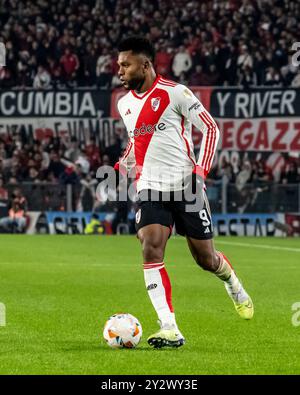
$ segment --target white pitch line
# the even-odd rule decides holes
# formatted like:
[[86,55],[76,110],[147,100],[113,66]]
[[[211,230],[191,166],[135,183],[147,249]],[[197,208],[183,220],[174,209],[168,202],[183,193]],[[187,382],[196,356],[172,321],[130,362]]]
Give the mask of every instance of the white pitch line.
[[254,248],[252,247],[258,248],[276,250],[281,250],[300,253],[300,248],[293,248],[276,246],[261,244],[257,244],[241,243],[237,242],[221,241],[217,240],[214,242],[221,244],[235,245],[238,246],[247,247]]

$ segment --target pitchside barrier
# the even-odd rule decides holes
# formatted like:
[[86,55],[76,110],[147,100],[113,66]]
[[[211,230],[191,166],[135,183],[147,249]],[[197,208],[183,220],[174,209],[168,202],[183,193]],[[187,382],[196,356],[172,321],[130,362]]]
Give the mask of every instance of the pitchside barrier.
[[[243,185],[236,183],[228,183],[226,176],[221,179],[213,180],[208,178],[207,183],[207,193],[212,213],[246,213],[300,212],[300,183],[296,184],[281,184],[275,181],[269,182],[265,181],[252,183],[246,183]],[[19,185],[23,194],[27,199],[29,211],[67,211],[88,212],[93,211],[96,201],[90,190],[85,190],[85,194],[83,194],[81,185],[71,185],[31,182],[25,182]],[[98,205],[98,211],[116,211],[118,208],[118,202],[104,202]],[[0,199],[0,218],[8,214],[9,200]],[[15,183],[12,185],[8,184],[6,187],[10,196],[16,187]],[[95,190],[99,184],[96,182]],[[129,210],[131,205],[129,201]]]
[[[300,234],[300,184],[279,184],[275,182],[245,183],[244,186],[228,183],[226,177],[217,181],[208,181],[207,193],[213,215],[214,229],[215,235],[272,236],[296,236]],[[107,201],[97,205],[97,210],[92,211],[95,204],[91,195],[86,202],[79,198],[81,188],[73,185],[57,185],[40,183],[24,183],[19,186],[28,202],[26,233],[31,234],[84,234],[85,227],[92,221],[92,215],[96,213],[102,226],[100,235],[116,233],[134,233],[135,209],[134,202],[129,201],[124,212],[124,202],[121,211],[118,201]],[[8,215],[9,200],[0,200],[0,218]],[[11,194],[16,185],[8,185],[8,189]]]
[[[212,214],[213,221],[214,233],[217,236],[277,236],[281,237],[290,236],[300,237],[300,213],[272,213],[268,214],[256,213],[244,213],[242,214]],[[84,233],[86,226],[92,219],[93,212],[48,212],[28,211],[29,223],[26,233],[31,235],[36,234],[83,235],[90,237]],[[98,214],[98,218],[101,224],[101,232],[95,231],[100,237],[113,234],[113,223],[116,218],[116,212],[102,212]],[[126,222],[118,222],[119,226],[116,226],[117,234],[134,234],[134,215],[130,212]],[[176,234],[176,228],[172,234]]]

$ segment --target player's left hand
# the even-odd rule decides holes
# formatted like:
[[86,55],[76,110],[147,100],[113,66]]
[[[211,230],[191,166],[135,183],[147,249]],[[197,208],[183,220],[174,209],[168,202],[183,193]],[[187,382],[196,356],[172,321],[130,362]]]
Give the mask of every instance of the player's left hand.
[[185,184],[191,191],[191,193],[196,194],[200,193],[202,190],[203,192],[205,176],[204,170],[199,166],[197,164],[193,169],[192,174],[189,175],[185,180]]
[[190,206],[191,210],[189,211],[200,211],[203,207],[204,201],[203,196],[205,175],[204,171],[200,166],[196,165],[193,170],[191,174],[185,179],[185,186],[186,184],[185,194],[186,200],[192,203]]

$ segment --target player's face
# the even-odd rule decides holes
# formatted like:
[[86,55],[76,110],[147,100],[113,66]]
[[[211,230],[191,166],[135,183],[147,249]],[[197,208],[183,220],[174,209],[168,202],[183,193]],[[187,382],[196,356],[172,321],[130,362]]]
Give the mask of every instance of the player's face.
[[123,51],[119,53],[118,60],[119,69],[118,74],[124,88],[128,90],[137,90],[143,85],[145,78],[147,67],[148,69],[149,62],[143,54],[133,54],[132,51]]

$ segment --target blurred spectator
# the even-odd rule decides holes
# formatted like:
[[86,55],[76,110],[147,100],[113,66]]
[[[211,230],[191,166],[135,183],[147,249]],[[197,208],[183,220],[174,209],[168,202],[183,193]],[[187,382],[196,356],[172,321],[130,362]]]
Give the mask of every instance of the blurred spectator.
[[181,73],[177,80],[178,82],[179,83],[185,85],[189,84],[188,83],[188,76],[186,72],[181,72]]
[[33,87],[37,89],[46,89],[50,88],[51,84],[51,76],[47,70],[42,66],[38,66],[38,71],[35,77],[34,78]]
[[23,233],[25,229],[26,223],[26,213],[27,203],[26,199],[22,194],[21,190],[17,187],[13,192],[11,199],[10,207],[9,209],[8,216],[0,219],[0,229],[10,232],[14,232]]
[[76,161],[82,153],[80,148],[79,147],[79,142],[76,137],[72,137],[69,144],[67,141],[67,148],[68,148],[63,156],[72,162],[75,163]]
[[265,85],[270,86],[281,86],[283,85],[282,80],[282,78],[278,70],[277,70],[273,67],[269,67],[267,70],[265,81]]
[[256,85],[257,80],[256,76],[253,70],[250,66],[246,66],[240,73],[239,80],[239,85],[241,85],[245,88],[249,88],[249,87],[257,85],[257,83]]
[[237,59],[237,65],[240,70],[244,70],[247,66],[248,67],[252,69],[253,65],[253,59],[251,55],[247,46],[248,45],[243,44],[241,47],[240,52],[240,54]]
[[155,68],[157,73],[165,77],[166,78],[172,78],[172,59],[173,61],[172,49],[167,47],[167,44],[162,41],[163,44],[160,45],[159,48],[156,53],[155,62]]
[[39,177],[39,173],[35,167],[30,167],[28,173],[28,177],[23,181],[34,183],[40,183],[41,181]]
[[85,153],[90,164],[90,167],[92,171],[96,171],[100,165],[101,163],[100,150],[98,146],[96,144],[95,138],[91,138],[90,143],[86,145],[85,149]]
[[81,153],[75,162],[75,163],[77,166],[79,165],[81,169],[84,174],[88,174],[90,170],[90,163],[87,157],[84,153]]
[[283,171],[281,175],[281,183],[284,184],[295,184],[300,182],[300,175],[299,170],[295,162],[290,162],[292,163],[287,164]]
[[108,88],[111,86],[112,76],[112,58],[108,51],[108,50],[105,46],[102,51],[102,54],[98,57],[96,69],[97,83],[98,87],[103,88]]
[[195,70],[191,75],[189,81],[189,85],[192,86],[198,86],[205,85],[206,77],[203,72],[203,69],[201,65],[196,65]]
[[67,47],[64,51],[64,55],[60,58],[60,64],[62,65],[63,75],[67,82],[73,81],[75,82],[77,77],[77,73],[79,68],[79,60],[76,54],[71,52],[71,49]]
[[213,64],[212,63],[209,67],[208,72],[203,75],[202,78],[203,85],[210,86],[214,86],[219,85],[220,81],[220,75],[216,68],[217,67]]
[[81,188],[77,204],[76,211],[92,211],[95,209],[97,200],[96,197],[96,188],[98,184],[98,182],[94,175],[93,177],[89,174],[82,179],[80,181]]
[[32,81],[33,73],[32,63],[30,60],[30,55],[28,51],[21,51],[19,54],[19,59],[17,63],[16,71],[17,75],[17,84],[19,87],[30,86]]
[[228,54],[227,52],[225,60],[224,79],[224,85],[228,85],[231,86],[236,84],[237,78],[237,55],[235,47],[231,44],[228,49]]
[[264,184],[264,183],[272,180],[273,176],[271,171],[266,165],[264,161],[260,160],[261,161],[255,161],[252,165],[251,181],[256,183],[256,185],[260,184]]
[[256,51],[254,57],[254,61],[253,70],[255,74],[255,80],[253,85],[263,85],[265,81],[266,75],[266,70],[268,66],[268,62],[264,55],[260,51]]
[[230,162],[227,161],[226,158],[224,158],[219,172],[219,176],[222,178],[225,177],[227,183],[228,182],[233,183],[235,180],[235,176],[233,171],[233,167]]
[[245,161],[243,164],[242,169],[238,174],[236,177],[236,181],[235,183],[237,190],[241,192],[244,188],[246,184],[250,181],[252,169],[251,168],[251,164],[249,161]]
[[14,86],[14,80],[13,80],[11,71],[6,67],[4,67],[0,66],[0,85],[2,88],[6,88],[8,89],[13,86]]
[[65,165],[64,170],[61,174],[60,172],[59,180],[61,184],[65,185],[70,184],[74,185],[79,184],[80,180],[80,176],[79,176],[81,172],[80,166],[74,166],[70,165],[72,166],[66,166]]
[[246,208],[250,204],[253,192],[252,192],[251,188],[247,185],[250,181],[251,177],[251,164],[249,161],[245,161],[242,166],[242,167],[241,171],[237,174],[235,183],[236,191],[237,192],[235,197],[236,201],[233,203],[237,208],[237,212],[241,213],[245,212]]
[[84,230],[84,234],[88,235],[99,234],[103,234],[104,232],[104,227],[99,219],[98,215],[95,213],[93,213],[90,221],[86,226]]
[[103,155],[102,161],[102,165],[105,166],[111,166],[112,164],[112,163],[109,156],[105,154],[106,155]]
[[292,56],[291,54],[288,58],[288,63],[283,66],[282,66],[280,71],[283,78],[285,82],[285,85],[290,85],[294,82],[292,82],[296,77],[297,73],[299,70],[299,66],[295,65],[292,60]]
[[47,59],[48,63],[48,70],[50,74],[52,81],[53,87],[55,88],[61,83],[62,77],[62,68],[60,64],[54,58],[50,57]]
[[0,177],[0,200],[7,200],[8,198],[8,192],[4,187],[4,181],[3,177]]
[[65,165],[62,163],[58,154],[56,151],[52,150],[50,153],[49,158],[50,156],[50,161],[48,169],[46,171],[47,175],[53,174],[53,176],[58,180],[63,173],[65,169]]
[[192,65],[192,58],[183,45],[181,46],[180,46],[178,51],[175,55],[173,61],[172,68],[174,75],[174,76],[178,78],[182,73],[183,72],[187,72],[191,69]]

